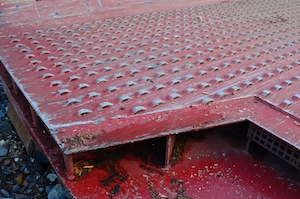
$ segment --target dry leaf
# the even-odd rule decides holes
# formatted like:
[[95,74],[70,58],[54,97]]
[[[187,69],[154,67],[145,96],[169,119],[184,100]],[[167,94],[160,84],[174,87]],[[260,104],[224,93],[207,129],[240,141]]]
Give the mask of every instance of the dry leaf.
[[23,174],[19,174],[16,179],[16,181],[19,186],[22,185],[23,181]]

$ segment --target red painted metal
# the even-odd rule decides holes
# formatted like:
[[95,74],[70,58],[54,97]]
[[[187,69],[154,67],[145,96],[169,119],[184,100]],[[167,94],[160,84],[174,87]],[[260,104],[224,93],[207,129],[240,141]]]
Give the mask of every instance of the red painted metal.
[[[201,197],[208,198],[241,198],[245,197],[260,198],[280,198],[284,197],[291,198],[299,198],[299,186],[284,177],[285,175],[273,169],[267,164],[234,147],[227,138],[217,138],[218,132],[206,132],[208,137],[201,141],[202,138],[190,138],[186,141],[182,159],[176,164],[169,169],[157,168],[155,165],[146,163],[134,155],[134,149],[125,151],[121,149],[114,152],[123,158],[116,160],[112,157],[116,154],[100,157],[101,164],[89,174],[79,179],[85,186],[75,188],[73,181],[66,181],[67,186],[74,190],[74,194],[84,198],[108,198],[112,196],[114,198],[181,198],[197,198]],[[88,190],[99,195],[84,197]],[[113,187],[120,187],[119,191],[114,195]],[[94,162],[95,166],[99,163]],[[111,178],[113,182],[108,181]]]
[[[91,1],[67,1],[50,4],[46,1],[23,3],[18,5],[6,4],[1,5],[1,28],[0,37],[1,75],[6,91],[25,126],[50,160],[63,182],[78,198],[91,197],[79,187],[87,181],[90,187],[91,193],[99,192],[96,198],[106,194],[105,189],[93,181],[102,169],[95,169],[86,177],[75,179],[73,160],[78,160],[78,154],[88,154],[92,151],[159,137],[168,136],[165,155],[166,164],[170,159],[176,134],[193,131],[244,121],[249,121],[261,127],[298,151],[300,147],[300,106],[299,73],[300,59],[299,36],[300,35],[299,4],[296,0],[287,2],[277,1],[244,1],[216,3],[207,5],[209,1],[156,1],[146,2],[137,0],[127,1]],[[133,162],[121,166],[127,171],[141,170]],[[172,167],[176,173],[187,165],[183,162],[178,168]],[[199,192],[188,188],[187,193],[194,195]],[[145,194],[148,190],[140,188],[139,194]],[[139,185],[152,184],[149,180]],[[194,184],[196,179],[190,179],[189,183]],[[121,173],[118,177],[123,182]],[[68,182],[67,178],[76,180]],[[126,184],[134,181],[128,181],[126,176]],[[123,192],[121,198],[128,193]],[[164,179],[169,182],[171,177]],[[127,178],[134,179],[134,175]]]

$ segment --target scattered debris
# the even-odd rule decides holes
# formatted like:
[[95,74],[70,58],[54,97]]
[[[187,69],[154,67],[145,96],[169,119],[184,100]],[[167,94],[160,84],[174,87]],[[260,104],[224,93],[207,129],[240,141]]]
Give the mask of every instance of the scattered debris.
[[173,149],[172,154],[170,160],[170,165],[172,166],[176,164],[182,157],[183,152],[185,144],[187,137],[186,139],[186,135],[178,135],[176,138],[176,139]]
[[94,168],[93,164],[92,166],[91,163],[89,161],[85,161],[81,160],[75,163],[74,164],[74,172],[77,177],[79,177],[91,172],[92,168]]

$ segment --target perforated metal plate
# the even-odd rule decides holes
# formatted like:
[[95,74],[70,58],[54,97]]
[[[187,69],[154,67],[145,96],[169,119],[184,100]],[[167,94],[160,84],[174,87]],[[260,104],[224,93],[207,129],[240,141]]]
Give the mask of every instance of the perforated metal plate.
[[275,154],[282,159],[287,162],[291,165],[298,169],[300,169],[300,156],[299,151],[298,151],[291,147],[287,146],[282,142],[277,139],[274,139],[274,137],[269,135],[268,133],[258,129],[254,127],[250,128],[249,127],[248,136],[249,140],[248,142],[250,146],[251,141],[253,141],[263,147]]
[[[23,21],[6,20],[1,26],[1,44],[2,79],[7,83],[7,92],[13,91],[24,97],[31,111],[32,123],[41,128],[54,140],[65,157],[68,170],[72,174],[72,154],[168,135],[207,128],[247,120],[254,123],[298,150],[300,149],[300,136],[299,132],[300,120],[300,92],[299,88],[300,72],[300,50],[299,46],[300,26],[299,1],[264,1],[239,1],[202,5],[208,2],[177,2],[165,3],[132,1],[124,5],[104,3],[100,5],[98,1],[80,2],[73,5],[72,14],[68,13],[54,12],[55,8],[49,7],[49,15],[32,17],[37,19],[29,22],[30,17],[40,12],[35,12]],[[82,2],[86,9],[82,10]],[[39,135],[35,135],[39,141]]]

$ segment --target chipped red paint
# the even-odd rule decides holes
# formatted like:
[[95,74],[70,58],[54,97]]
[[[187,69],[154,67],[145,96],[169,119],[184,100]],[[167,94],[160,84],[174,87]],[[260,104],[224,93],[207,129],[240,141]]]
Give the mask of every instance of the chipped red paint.
[[[300,32],[299,5],[296,0],[287,2],[277,1],[236,1],[232,2],[208,1],[103,1],[68,1],[52,3],[45,1],[22,3],[18,5],[1,4],[0,46],[1,74],[5,89],[21,119],[36,142],[47,156],[65,185],[79,198],[89,195],[77,193],[78,187],[97,176],[92,174],[74,180],[73,162],[79,154],[149,139],[167,136],[167,143],[165,163],[169,162],[176,135],[185,132],[200,130],[243,121],[250,121],[296,149],[300,150],[300,108],[299,71],[300,61],[299,36]],[[94,197],[100,197],[105,192],[96,184],[89,182],[91,188],[100,193]],[[131,170],[113,163],[111,170],[125,171]],[[132,176],[118,174],[115,178],[124,180],[125,185]],[[119,192],[121,185],[117,184],[112,192]],[[142,182],[144,186],[148,184],[151,189],[150,182]],[[191,191],[193,195],[199,192]]]

